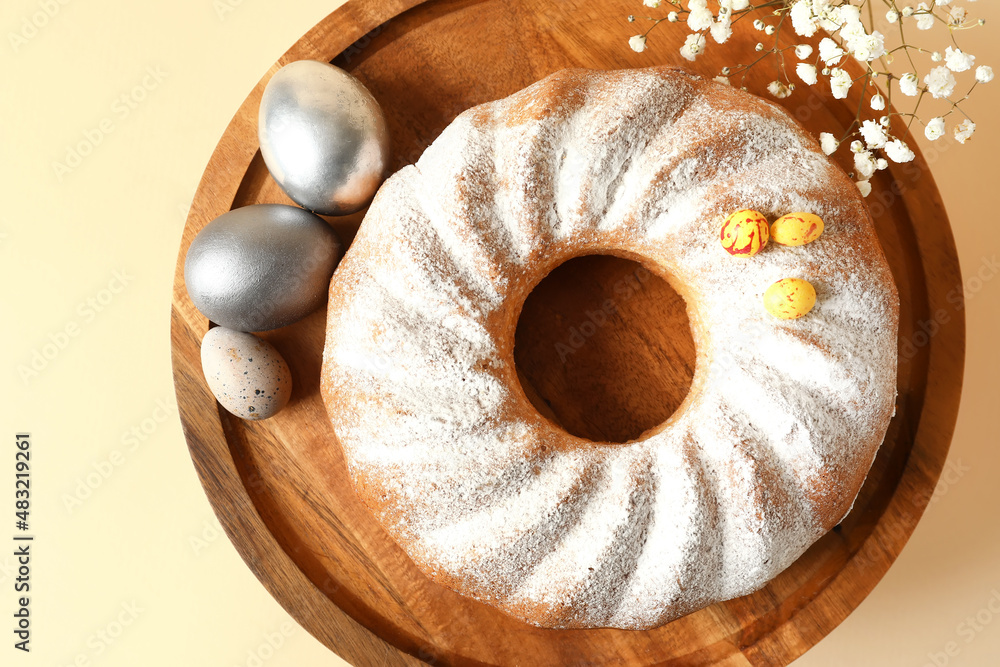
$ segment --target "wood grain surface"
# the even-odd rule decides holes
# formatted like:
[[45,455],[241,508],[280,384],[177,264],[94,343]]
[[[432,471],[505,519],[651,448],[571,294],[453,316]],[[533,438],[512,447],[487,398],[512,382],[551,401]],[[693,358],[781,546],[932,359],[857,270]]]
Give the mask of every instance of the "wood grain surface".
[[[866,596],[898,555],[922,514],[945,460],[957,414],[964,359],[964,335],[958,262],[948,220],[923,157],[876,175],[870,205],[902,299],[897,414],[852,513],[783,573],[756,594],[712,606],[654,630],[638,632],[607,629],[559,631],[531,627],[428,581],[372,519],[353,494],[341,452],[318,394],[325,311],[263,336],[282,351],[296,381],[291,402],[281,414],[264,422],[243,422],[219,408],[202,377],[198,346],[210,323],[191,305],[183,280],[183,260],[193,238],[204,225],[228,210],[253,203],[290,202],[270,178],[258,150],[255,118],[264,84],[280,66],[299,59],[328,60],[356,74],[386,110],[394,150],[393,169],[414,161],[455,115],[470,106],[507,95],[563,67],[621,68],[664,64],[684,65],[709,76],[749,55],[759,36],[744,19],[727,45],[712,44],[695,64],[684,62],[677,53],[685,27],[662,23],[644,54],[630,52],[625,40],[638,29],[624,17],[643,8],[636,1],[525,0],[351,0],[302,37],[268,72],[236,113],[205,170],[184,231],[175,275],[171,327],[174,376],[182,424],[199,478],[227,534],[263,585],[309,632],[354,665],[462,664],[519,665],[786,665],[838,625]],[[529,297],[516,332],[516,357],[527,392],[538,408],[577,435],[624,440],[665,419],[685,395],[693,372],[694,349],[681,300],[661,279],[641,276],[638,265],[616,258],[590,257],[570,261],[552,273]],[[849,100],[839,101],[804,86],[782,104],[811,131],[834,131],[851,123],[863,93],[856,86]],[[598,326],[600,304],[621,283],[633,294]],[[767,63],[751,70],[745,85],[761,92],[776,73]],[[349,243],[364,214],[328,220]],[[945,307],[952,316],[933,333],[928,324]]]

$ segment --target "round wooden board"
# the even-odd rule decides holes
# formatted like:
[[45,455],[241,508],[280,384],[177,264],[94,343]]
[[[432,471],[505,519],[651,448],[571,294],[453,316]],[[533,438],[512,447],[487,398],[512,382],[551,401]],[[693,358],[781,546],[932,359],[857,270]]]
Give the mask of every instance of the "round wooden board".
[[[325,310],[286,328],[264,334],[287,358],[296,381],[290,406],[270,421],[250,423],[234,418],[217,405],[201,374],[199,343],[210,324],[189,301],[183,279],[183,260],[195,234],[218,215],[242,205],[289,201],[270,178],[257,149],[256,113],[264,84],[280,66],[298,59],[328,60],[355,73],[370,89],[386,110],[394,149],[393,169],[413,161],[460,110],[507,95],[563,67],[620,68],[667,63],[687,66],[709,76],[750,53],[759,36],[745,19],[725,47],[712,43],[695,64],[683,62],[677,52],[686,28],[663,22],[643,55],[630,52],[625,41],[641,24],[626,24],[626,14],[644,9],[635,0],[428,0],[352,0],[312,29],[267,72],[236,114],[210,160],[193,203],[180,247],[172,305],[173,368],[182,424],[196,469],[219,519],[246,562],[275,598],[318,639],[354,665],[453,664],[529,665],[786,664],[823,638],[863,600],[900,552],[929,499],[945,459],[957,415],[964,359],[964,322],[960,272],[951,231],[934,182],[922,157],[877,175],[870,205],[902,298],[897,413],[852,514],[760,592],[706,609],[643,633],[608,629],[560,631],[531,627],[428,581],[379,527],[355,497],[318,392]],[[531,295],[519,325],[517,357],[525,387],[540,409],[570,430],[596,438],[619,438],[663,420],[686,390],[693,351],[676,295],[660,280],[637,281],[636,265],[612,258],[587,258],[562,266]],[[857,85],[848,100],[837,101],[802,86],[784,105],[812,132],[846,127],[854,117],[862,92]],[[558,358],[553,345],[622,281],[635,284],[634,297],[568,358]],[[760,92],[776,73],[768,63],[753,69],[746,84]],[[363,215],[329,220],[348,243]],[[596,422],[587,406],[619,402]]]

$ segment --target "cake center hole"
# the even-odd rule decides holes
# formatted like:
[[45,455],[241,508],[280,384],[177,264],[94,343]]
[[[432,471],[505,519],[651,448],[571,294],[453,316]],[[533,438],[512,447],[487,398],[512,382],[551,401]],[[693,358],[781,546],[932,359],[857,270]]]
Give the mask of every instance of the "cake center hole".
[[523,389],[535,408],[573,435],[594,441],[627,442],[667,420],[689,392],[695,368],[695,347],[683,298],[664,280],[636,262],[606,255],[589,255],[568,260],[545,277],[526,299],[516,328],[514,358]]

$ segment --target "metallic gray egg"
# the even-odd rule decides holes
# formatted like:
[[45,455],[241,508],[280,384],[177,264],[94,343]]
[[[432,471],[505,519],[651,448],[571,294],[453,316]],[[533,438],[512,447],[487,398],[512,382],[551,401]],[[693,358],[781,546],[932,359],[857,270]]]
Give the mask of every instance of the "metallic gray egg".
[[285,326],[305,317],[325,302],[331,277],[342,252],[342,247],[334,231],[322,218],[297,207],[279,204],[261,204],[243,207],[225,213],[204,227],[193,240],[185,258],[184,275],[189,296],[200,312],[217,324],[239,331],[265,331]]
[[278,71],[266,85],[259,108],[258,131],[262,156],[273,178],[292,200],[309,210],[326,215],[343,215],[355,212],[369,203],[384,177],[389,161],[389,138],[384,116],[378,103],[367,89],[350,74],[328,63],[304,60],[290,63]]

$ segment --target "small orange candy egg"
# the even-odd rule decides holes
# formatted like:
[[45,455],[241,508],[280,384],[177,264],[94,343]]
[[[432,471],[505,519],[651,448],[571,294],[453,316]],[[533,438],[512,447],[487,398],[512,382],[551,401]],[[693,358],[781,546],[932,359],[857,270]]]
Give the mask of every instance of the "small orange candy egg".
[[814,288],[808,281],[797,278],[786,278],[776,282],[767,288],[763,297],[765,308],[774,316],[780,319],[797,319],[807,314],[814,307],[816,300],[816,293]]
[[741,210],[733,213],[728,216],[721,227],[720,238],[722,245],[727,252],[734,256],[741,257],[751,257],[756,254],[766,246],[769,238],[769,228],[767,220],[761,213],[751,210]]
[[814,241],[823,233],[824,225],[820,217],[811,213],[801,212],[787,214],[779,218],[771,225],[770,234],[776,243],[788,246],[800,246]]

